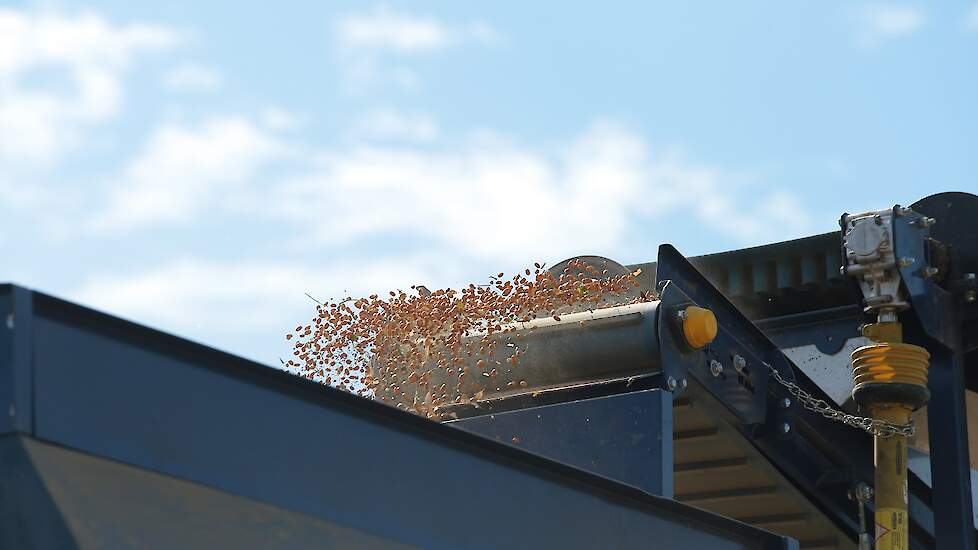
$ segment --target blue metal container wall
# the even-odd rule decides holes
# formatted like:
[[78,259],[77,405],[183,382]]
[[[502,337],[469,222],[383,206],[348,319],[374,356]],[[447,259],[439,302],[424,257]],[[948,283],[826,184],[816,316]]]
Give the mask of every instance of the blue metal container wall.
[[510,443],[553,460],[584,469],[633,486],[653,494],[672,498],[673,469],[672,450],[672,395],[662,390],[645,390],[635,392],[498,413],[452,421],[450,425],[506,443]]
[[[34,415],[31,426],[4,437],[36,439],[107,461],[123,464],[335,523],[396,542],[426,548],[641,548],[656,540],[656,548],[794,548],[792,541],[518,450],[250,362],[33,292],[33,316],[24,362],[31,376],[14,379],[10,355],[0,358],[0,380],[12,381],[14,393],[27,392]],[[5,494],[12,480],[1,467],[0,494]],[[118,526],[138,525],[134,518],[118,517]],[[1,517],[5,530],[26,528]],[[52,459],[34,468],[51,468]]]

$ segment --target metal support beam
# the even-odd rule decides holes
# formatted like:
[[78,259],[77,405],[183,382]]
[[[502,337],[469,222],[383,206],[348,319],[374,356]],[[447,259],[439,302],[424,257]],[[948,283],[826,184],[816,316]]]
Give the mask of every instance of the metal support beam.
[[928,407],[928,422],[930,442],[933,504],[936,542],[939,549],[974,550],[976,546],[972,503],[965,403],[965,386],[962,354],[944,350],[932,354],[928,384],[933,397]]

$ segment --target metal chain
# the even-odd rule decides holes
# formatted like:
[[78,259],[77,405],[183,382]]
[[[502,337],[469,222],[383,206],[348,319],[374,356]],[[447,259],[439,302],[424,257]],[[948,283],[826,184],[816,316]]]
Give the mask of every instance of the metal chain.
[[915,430],[912,422],[905,424],[897,424],[887,421],[852,415],[835,409],[823,400],[812,396],[806,392],[795,383],[784,380],[778,371],[769,364],[764,363],[776,381],[786,388],[805,408],[832,420],[838,421],[856,428],[861,429],[875,436],[886,438],[896,435],[901,435],[908,437],[914,436]]

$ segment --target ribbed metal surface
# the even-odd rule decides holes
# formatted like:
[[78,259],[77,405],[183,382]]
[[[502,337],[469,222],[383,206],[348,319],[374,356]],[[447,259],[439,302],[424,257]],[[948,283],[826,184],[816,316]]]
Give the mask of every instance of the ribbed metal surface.
[[733,518],[756,527],[796,538],[803,550],[855,550],[855,545],[841,532],[755,449],[739,433],[719,419],[707,400],[694,397],[676,401],[673,415],[674,429],[674,488],[676,500]]
[[[739,250],[689,258],[690,262],[751,319],[767,318],[858,303],[838,270],[842,264],[839,232],[830,233]],[[642,269],[638,278],[644,290],[654,289],[656,281],[656,262],[649,262],[629,266],[632,270]]]

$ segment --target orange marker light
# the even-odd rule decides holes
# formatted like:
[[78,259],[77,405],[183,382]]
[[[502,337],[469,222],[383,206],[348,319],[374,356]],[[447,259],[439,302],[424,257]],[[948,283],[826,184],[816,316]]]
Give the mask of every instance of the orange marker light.
[[689,306],[684,311],[682,322],[683,333],[686,341],[692,348],[699,349],[704,347],[713,341],[717,335],[718,327],[715,315],[711,310],[695,306]]

